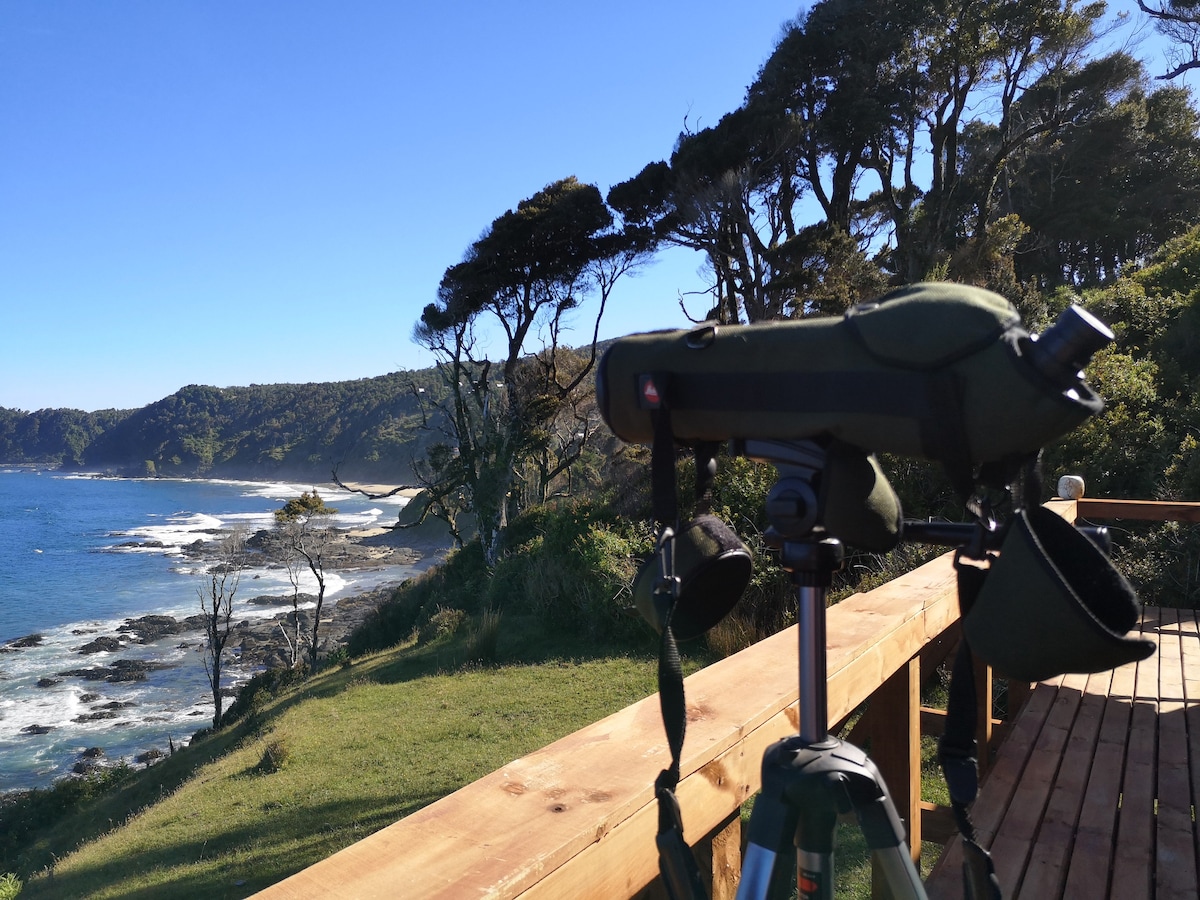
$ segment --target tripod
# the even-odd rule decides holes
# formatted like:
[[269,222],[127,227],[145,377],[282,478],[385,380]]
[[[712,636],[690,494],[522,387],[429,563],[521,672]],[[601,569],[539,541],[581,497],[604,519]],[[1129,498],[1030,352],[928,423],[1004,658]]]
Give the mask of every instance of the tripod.
[[799,734],[774,743],[763,755],[762,791],[755,804],[749,824],[749,838],[737,900],[759,900],[767,897],[776,861],[795,841],[800,900],[833,900],[834,838],[838,815],[854,811],[867,844],[880,864],[891,895],[898,900],[924,900],[926,895],[904,840],[904,828],[878,769],[861,750],[828,734],[826,679],[826,600],[833,573],[842,567],[843,551],[841,541],[814,528],[819,510],[812,484],[821,467],[821,460],[797,445],[757,442],[745,454],[777,464],[781,477],[768,499],[769,538],[796,587],[799,642]]

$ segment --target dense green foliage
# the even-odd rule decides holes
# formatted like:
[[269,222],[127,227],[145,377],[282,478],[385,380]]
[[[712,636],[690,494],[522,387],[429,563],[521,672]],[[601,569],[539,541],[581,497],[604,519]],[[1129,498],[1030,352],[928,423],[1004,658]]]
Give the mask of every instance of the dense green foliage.
[[622,519],[606,506],[597,503],[567,501],[535,507],[517,519],[506,532],[498,563],[492,568],[486,567],[480,547],[476,542],[451,555],[445,564],[424,577],[407,582],[354,633],[348,646],[352,655],[393,646],[424,632],[439,615],[452,608],[477,619],[492,610],[510,618],[532,616],[546,627],[571,631],[606,642],[644,638],[643,625],[629,614],[630,590],[637,559],[648,556],[653,546],[653,533],[646,519]]
[[1196,221],[1200,205],[1200,138],[1187,91],[1170,87],[1150,88],[1141,65],[1125,53],[1102,54],[1097,36],[1106,6],[1045,0],[1017,3],[989,0],[968,4],[906,0],[821,0],[789,24],[738,108],[707,129],[682,132],[668,161],[653,162],[609,193],[609,203],[652,240],[702,251],[712,271],[709,317],[731,322],[835,312],[879,292],[880,285],[946,277],[992,287],[1018,301],[1029,291],[1066,284],[1098,284]]
[[429,420],[419,398],[440,396],[443,388],[429,370],[345,382],[224,388],[191,385],[139,411],[88,413],[66,410],[45,410],[33,413],[0,409],[0,462],[52,464],[131,475],[192,476],[262,478],[292,477],[327,481],[335,467],[345,480],[410,482],[413,456],[421,454],[430,437],[424,427]]
[[83,465],[90,445],[101,435],[131,415],[132,411],[106,410],[92,413],[66,409],[47,409],[30,413],[18,410],[0,408],[0,462],[11,464],[63,465],[69,467]]
[[1194,230],[1170,242],[1108,287],[1085,291],[1081,297],[1061,292],[1050,300],[1045,313],[1050,316],[1069,301],[1079,300],[1112,326],[1118,340],[1097,356],[1088,368],[1088,380],[1107,403],[1104,413],[1080,427],[1047,453],[1047,476],[1054,477],[1067,472],[1083,474],[1093,495],[1151,499],[1195,499],[1200,496],[1200,456],[1195,435],[1200,421],[1200,281],[1200,230]]

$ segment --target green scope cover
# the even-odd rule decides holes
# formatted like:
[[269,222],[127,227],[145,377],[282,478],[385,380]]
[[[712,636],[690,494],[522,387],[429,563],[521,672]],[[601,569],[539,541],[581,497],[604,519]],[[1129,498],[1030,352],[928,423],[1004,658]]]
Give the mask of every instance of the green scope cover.
[[791,441],[828,435],[872,452],[890,452],[942,461],[984,463],[1032,453],[1102,409],[1102,400],[1078,377],[1065,384],[1046,376],[1033,357],[1038,351],[1010,302],[993,292],[964,285],[931,282],[896,290],[873,302],[859,305],[840,317],[780,321],[742,326],[703,325],[697,328],[641,334],[619,339],[605,352],[598,370],[597,392],[602,415],[617,436],[632,443],[651,443],[654,438],[653,409],[667,407],[673,435],[682,442],[759,438]]

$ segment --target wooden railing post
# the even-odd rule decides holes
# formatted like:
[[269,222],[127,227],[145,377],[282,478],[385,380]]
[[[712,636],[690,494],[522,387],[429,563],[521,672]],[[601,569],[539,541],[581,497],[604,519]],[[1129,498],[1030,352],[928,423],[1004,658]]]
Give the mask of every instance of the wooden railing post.
[[[907,837],[914,862],[919,862],[921,845],[920,659],[914,657],[885,682],[872,697],[870,713],[872,718],[870,755],[883,777],[898,812],[907,827]],[[889,896],[879,869],[873,862],[872,896],[880,898]]]
[[993,745],[993,670],[977,655],[973,655],[977,710],[976,734],[979,777],[982,779],[990,768]]
[[696,848],[696,853],[703,878],[711,878],[709,895],[712,900],[734,900],[741,872],[742,845],[741,808],[735,808],[731,814],[709,835]]

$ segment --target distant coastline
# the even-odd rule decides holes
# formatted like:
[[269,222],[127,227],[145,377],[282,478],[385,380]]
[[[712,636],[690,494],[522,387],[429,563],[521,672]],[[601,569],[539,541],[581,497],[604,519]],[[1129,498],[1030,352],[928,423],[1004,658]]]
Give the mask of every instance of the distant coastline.
[[341,477],[374,484],[414,483],[414,460],[423,459],[429,442],[438,438],[437,400],[445,390],[435,369],[426,369],[342,382],[221,387],[190,385],[141,409],[85,411],[66,409],[21,410],[0,408],[0,466],[60,466],[65,471],[95,472],[129,477],[160,476],[267,481],[329,481],[335,469]]

